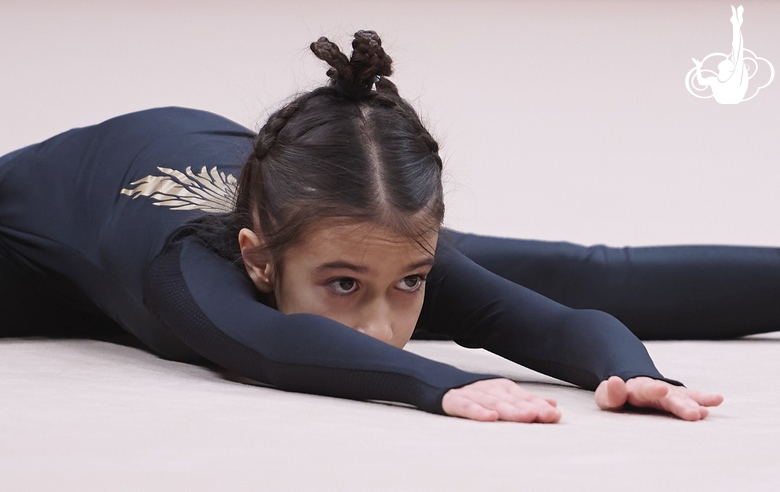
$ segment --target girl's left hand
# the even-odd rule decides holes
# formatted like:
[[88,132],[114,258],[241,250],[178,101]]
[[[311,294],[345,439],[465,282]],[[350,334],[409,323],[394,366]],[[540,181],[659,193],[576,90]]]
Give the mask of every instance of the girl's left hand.
[[723,400],[723,396],[716,394],[709,394],[689,389],[646,377],[638,377],[630,379],[626,382],[615,375],[606,380],[601,382],[595,393],[595,399],[598,406],[604,410],[618,409],[627,403],[637,407],[646,407],[668,412],[684,420],[693,421],[704,419],[709,413],[708,407],[719,405]]

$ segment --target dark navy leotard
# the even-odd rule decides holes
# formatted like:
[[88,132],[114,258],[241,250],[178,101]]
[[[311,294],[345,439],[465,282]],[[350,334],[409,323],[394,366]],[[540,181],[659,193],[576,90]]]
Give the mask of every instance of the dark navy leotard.
[[[95,126],[70,131],[0,158],[0,335],[63,334],[85,330],[94,336],[120,326],[162,357],[183,361],[210,361],[235,373],[283,389],[358,399],[402,402],[441,414],[441,398],[450,389],[497,376],[469,373],[385,344],[327,318],[306,314],[285,315],[262,303],[243,269],[214,251],[195,232],[202,217],[227,210],[240,168],[252,148],[253,132],[209,112],[180,108],[161,108],[120,116]],[[568,244],[496,239],[444,231],[428,279],[418,332],[448,337],[467,347],[482,347],[533,369],[591,390],[612,374],[626,379],[642,375],[663,380],[640,341],[623,323],[633,324],[652,335],[653,325],[662,333],[688,319],[719,319],[713,335],[736,334],[777,329],[780,313],[767,307],[763,288],[778,269],[777,251],[769,248],[735,248],[718,283],[737,281],[741,292],[720,289],[725,297],[758,297],[744,309],[760,308],[748,327],[701,311],[713,300],[697,293],[695,283],[707,281],[724,257],[708,256],[708,250],[730,255],[731,249],[630,249],[584,248]]]

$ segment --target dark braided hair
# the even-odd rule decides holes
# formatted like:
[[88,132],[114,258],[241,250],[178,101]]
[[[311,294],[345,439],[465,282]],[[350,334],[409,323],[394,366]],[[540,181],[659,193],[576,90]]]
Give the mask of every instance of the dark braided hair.
[[417,239],[440,227],[444,212],[441,178],[442,162],[438,154],[438,145],[426,129],[415,111],[398,93],[396,86],[386,78],[392,74],[392,59],[385,53],[378,35],[372,31],[359,31],[354,35],[352,56],[348,57],[333,43],[323,36],[309,46],[314,54],[329,65],[327,85],[299,96],[271,115],[256,137],[254,150],[243,168],[238,184],[235,212],[231,216],[233,243],[240,228],[249,228],[265,240],[264,251],[275,264],[281,260],[285,249],[300,239],[306,229],[326,219],[372,222],[403,236]]

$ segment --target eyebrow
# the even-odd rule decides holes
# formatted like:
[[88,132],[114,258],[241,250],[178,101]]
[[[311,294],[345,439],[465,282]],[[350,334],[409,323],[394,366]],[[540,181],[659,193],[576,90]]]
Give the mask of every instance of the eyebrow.
[[[314,271],[320,271],[332,269],[345,269],[355,271],[355,272],[365,274],[371,269],[368,266],[356,264],[341,260],[336,260],[338,261],[327,262],[315,267]],[[433,265],[434,261],[434,257],[427,257],[427,258],[418,262],[411,264],[406,267],[406,270],[413,270],[425,266]]]
[[331,262],[327,262],[318,266],[313,270],[318,271],[333,269],[343,269],[352,270],[359,273],[364,273],[368,272],[369,268],[367,266],[354,264],[346,261],[333,261]]
[[409,270],[413,270],[424,266],[432,266],[434,263],[434,256],[430,256],[425,259],[410,265],[406,268]]

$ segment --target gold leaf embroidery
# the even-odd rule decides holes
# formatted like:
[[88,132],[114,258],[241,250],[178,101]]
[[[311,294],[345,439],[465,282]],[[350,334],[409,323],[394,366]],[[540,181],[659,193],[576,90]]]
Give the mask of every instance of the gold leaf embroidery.
[[232,211],[237,185],[235,176],[218,171],[217,167],[213,167],[210,171],[204,166],[199,173],[192,172],[191,167],[187,167],[183,173],[177,170],[161,167],[157,168],[165,175],[161,176],[150,175],[131,183],[131,189],[122,189],[120,193],[129,196],[134,199],[140,196],[147,196],[156,201],[153,205],[170,207],[174,210],[201,210],[214,213],[223,213]]

